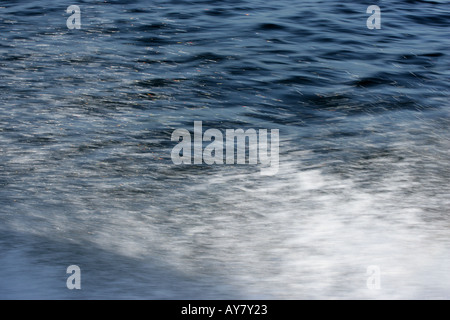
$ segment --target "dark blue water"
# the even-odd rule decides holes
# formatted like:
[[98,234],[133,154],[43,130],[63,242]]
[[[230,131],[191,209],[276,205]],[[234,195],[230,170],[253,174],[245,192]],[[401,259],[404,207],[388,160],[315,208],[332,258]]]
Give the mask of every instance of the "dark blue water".
[[[215,299],[228,298],[241,299],[450,298],[450,184],[450,71],[450,1],[373,1],[217,1],[20,1],[1,1],[0,7],[0,299],[85,299]],[[175,166],[171,159],[171,132],[182,127],[193,131],[193,121],[203,121],[204,129],[264,128],[280,130],[280,170],[276,176],[263,177],[255,166]],[[66,288],[66,267],[78,264],[82,273],[82,291],[71,291]],[[382,12],[381,30],[369,30],[366,25],[368,5],[379,4]],[[66,7],[75,4],[81,6],[81,29],[68,30]],[[366,287],[368,265],[381,268],[381,290],[371,291]]]

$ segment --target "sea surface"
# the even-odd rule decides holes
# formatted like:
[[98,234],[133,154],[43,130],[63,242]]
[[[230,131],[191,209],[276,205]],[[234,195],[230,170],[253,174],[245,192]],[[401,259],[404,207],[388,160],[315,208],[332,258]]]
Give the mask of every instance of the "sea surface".
[[[0,299],[450,299],[450,1],[390,0],[381,1],[279,0],[184,1],[180,0],[92,1],[4,0],[0,1]],[[202,121],[204,129],[278,129],[280,133],[280,166],[277,175],[261,176],[259,165],[173,165],[171,133],[178,128],[193,131],[194,121]],[[370,4],[381,7],[381,29],[369,30],[366,24]],[[69,290],[66,286],[70,264],[81,268],[81,290]],[[81,29],[69,30],[66,24],[70,4],[81,8]],[[380,289],[368,286],[370,265],[380,268]]]

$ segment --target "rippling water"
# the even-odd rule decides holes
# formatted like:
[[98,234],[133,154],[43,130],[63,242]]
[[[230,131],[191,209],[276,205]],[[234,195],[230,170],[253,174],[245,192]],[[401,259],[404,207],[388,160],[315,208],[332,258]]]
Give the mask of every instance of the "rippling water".
[[[450,224],[449,41],[450,2],[410,0],[377,1],[382,11],[382,30],[369,30],[366,26],[368,1],[226,1],[58,1],[15,1],[1,1],[0,7],[0,299],[35,298],[261,299],[396,298],[411,299],[450,298]],[[255,166],[175,166],[171,159],[171,133],[177,128],[193,129],[193,121],[202,121],[205,129],[267,128],[280,130],[280,170],[276,176],[263,177]],[[82,291],[68,291],[66,268],[75,263],[82,271]],[[68,30],[66,7],[75,4],[81,6],[81,30]],[[373,265],[381,268],[381,290],[368,290],[366,268]]]

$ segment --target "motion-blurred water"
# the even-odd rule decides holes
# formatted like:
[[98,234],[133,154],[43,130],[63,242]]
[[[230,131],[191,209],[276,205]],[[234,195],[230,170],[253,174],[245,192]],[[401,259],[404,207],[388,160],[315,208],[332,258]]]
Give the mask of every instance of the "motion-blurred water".
[[[372,1],[278,1],[273,3],[257,0],[205,1],[47,1],[0,1],[0,298],[5,299],[226,299],[370,299],[374,298],[407,299],[450,298],[450,224],[449,41],[450,2],[410,0]],[[193,121],[203,121],[204,129],[266,128],[280,130],[280,172],[272,177],[261,176],[256,166],[175,166],[170,159],[172,131],[179,128],[193,129]],[[82,273],[82,291],[71,291],[66,288],[67,266],[79,265]],[[382,30],[368,30],[366,8],[375,3],[382,9]],[[68,30],[66,7],[75,4],[81,6],[81,30]],[[368,290],[366,268],[373,265],[381,268],[381,290]]]

